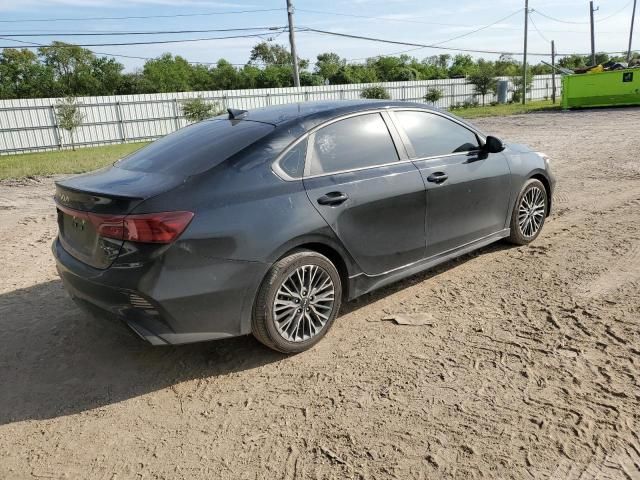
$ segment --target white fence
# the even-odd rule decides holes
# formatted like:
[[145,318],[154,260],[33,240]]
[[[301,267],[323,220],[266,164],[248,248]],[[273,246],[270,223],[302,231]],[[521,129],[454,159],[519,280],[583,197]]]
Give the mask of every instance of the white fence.
[[[422,101],[429,88],[437,88],[444,94],[435,106],[446,108],[467,102],[483,100],[474,96],[474,87],[464,79],[444,79],[438,80],[339,85],[311,87],[234,90],[90,97],[78,98],[83,116],[83,123],[74,134],[76,146],[99,145],[151,140],[175,131],[188,123],[182,114],[181,101],[199,96],[218,103],[222,108],[252,109],[272,105],[305,101],[349,99],[358,99],[363,88],[374,85],[384,86],[394,100]],[[37,99],[0,100],[0,155],[34,151],[60,149],[70,147],[70,139],[67,132],[58,127],[55,110],[57,98]],[[551,75],[534,76],[532,88],[527,97],[533,100],[550,98],[552,89]],[[484,99],[488,103],[494,101],[496,96],[490,94]],[[558,96],[560,91],[560,76],[556,79]]]

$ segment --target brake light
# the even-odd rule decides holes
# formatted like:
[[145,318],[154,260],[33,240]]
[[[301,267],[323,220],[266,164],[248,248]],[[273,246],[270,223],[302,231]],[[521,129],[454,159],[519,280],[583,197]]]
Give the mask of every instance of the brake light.
[[135,215],[129,215],[118,218],[111,216],[101,216],[89,214],[100,236],[142,243],[159,243],[164,244],[172,242],[182,234],[194,216],[193,212],[177,211]]
[[185,211],[163,212],[147,214],[117,215],[98,214],[89,212],[79,211],[58,205],[58,209],[75,218],[88,221],[92,224],[100,236],[120,240],[143,243],[151,243],[168,244],[177,239],[184,231],[191,221],[194,215],[192,212]]

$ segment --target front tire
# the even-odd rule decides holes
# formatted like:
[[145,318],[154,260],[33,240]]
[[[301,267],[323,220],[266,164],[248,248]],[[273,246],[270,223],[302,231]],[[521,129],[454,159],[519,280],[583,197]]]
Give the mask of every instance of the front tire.
[[342,288],[340,276],[334,265],[324,256],[316,252],[308,250],[298,250],[276,262],[268,272],[259,290],[254,307],[252,322],[252,334],[262,343],[268,347],[287,354],[297,353],[310,349],[324,337],[337,317],[342,298]]
[[536,179],[530,179],[524,185],[517,199],[513,209],[510,225],[510,234],[508,241],[517,245],[525,245],[534,241],[538,236],[543,228],[548,211],[548,194],[543,183]]

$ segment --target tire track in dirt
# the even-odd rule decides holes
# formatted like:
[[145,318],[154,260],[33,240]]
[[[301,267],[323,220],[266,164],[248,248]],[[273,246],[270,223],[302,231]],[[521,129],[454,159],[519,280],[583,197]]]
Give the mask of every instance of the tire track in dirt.
[[[557,208],[536,243],[524,248],[499,243],[350,303],[327,336],[314,350],[289,358],[267,351],[249,338],[158,350],[141,344],[134,338],[115,334],[74,308],[57,282],[48,244],[36,242],[55,230],[51,180],[20,186],[0,186],[0,196],[14,199],[20,210],[0,210],[0,254],[12,279],[2,277],[0,304],[0,380],[12,388],[0,390],[0,478],[44,477],[93,478],[263,478],[448,479],[469,478],[578,480],[570,475],[587,467],[604,471],[600,477],[629,480],[640,423],[640,329],[640,295],[635,278],[624,273],[640,243],[640,184],[627,174],[608,182],[589,172],[614,173],[616,162],[625,163],[635,140],[638,109],[486,119],[479,122],[486,130],[549,153],[558,181]],[[411,327],[376,321],[391,314],[428,312],[435,320],[433,326]],[[582,297],[577,288],[597,286],[598,296]],[[586,135],[590,139],[589,150],[576,147]]]

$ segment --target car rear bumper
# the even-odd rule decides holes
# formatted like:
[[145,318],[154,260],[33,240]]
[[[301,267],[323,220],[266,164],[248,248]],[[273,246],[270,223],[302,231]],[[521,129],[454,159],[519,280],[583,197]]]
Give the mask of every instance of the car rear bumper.
[[251,310],[259,283],[267,267],[262,263],[212,259],[200,257],[196,260],[182,258],[189,252],[167,253],[168,258],[158,259],[149,265],[123,268],[112,267],[105,270],[95,269],[71,256],[56,238],[52,247],[58,272],[67,291],[80,304],[101,315],[124,322],[140,337],[154,345],[181,344],[225,338],[250,333]]

